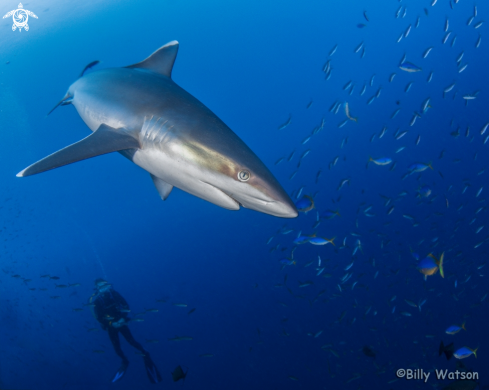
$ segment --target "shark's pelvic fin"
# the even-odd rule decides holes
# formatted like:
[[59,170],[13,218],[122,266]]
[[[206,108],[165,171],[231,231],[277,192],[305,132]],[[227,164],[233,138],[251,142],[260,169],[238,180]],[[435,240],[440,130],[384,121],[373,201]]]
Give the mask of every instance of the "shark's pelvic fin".
[[129,134],[123,129],[115,129],[109,126],[102,124],[97,130],[87,137],[54,153],[31,165],[17,174],[17,177],[23,177],[32,175],[90,158],[109,153],[129,149],[137,149],[141,148],[140,144],[138,139]]
[[170,42],[158,49],[146,59],[140,62],[126,67],[127,68],[137,68],[149,70],[156,73],[164,75],[171,78],[171,72],[177,55],[179,44],[177,40]]
[[63,105],[70,105],[73,97],[67,93],[57,104],[56,106],[52,108],[46,116],[50,115],[58,106]]
[[151,174],[150,174],[156,188],[160,196],[163,201],[167,199],[169,195],[173,188],[173,185],[170,184],[155,176]]

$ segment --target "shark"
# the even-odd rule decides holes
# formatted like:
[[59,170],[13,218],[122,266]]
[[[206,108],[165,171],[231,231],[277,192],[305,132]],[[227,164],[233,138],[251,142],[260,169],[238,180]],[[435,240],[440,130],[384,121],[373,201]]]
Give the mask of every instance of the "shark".
[[97,61],[90,63],[60,101],[48,115],[59,106],[73,105],[84,122],[92,132],[89,136],[38,161],[18,173],[18,178],[37,174],[86,159],[109,153],[118,152],[149,173],[161,199],[166,200],[174,187],[226,209],[238,210],[242,207],[281,218],[294,218],[299,214],[290,197],[262,161],[223,121],[201,102],[174,82],[171,76],[179,45],[178,41],[171,41],[157,50],[143,61],[122,68],[109,68],[87,72]]

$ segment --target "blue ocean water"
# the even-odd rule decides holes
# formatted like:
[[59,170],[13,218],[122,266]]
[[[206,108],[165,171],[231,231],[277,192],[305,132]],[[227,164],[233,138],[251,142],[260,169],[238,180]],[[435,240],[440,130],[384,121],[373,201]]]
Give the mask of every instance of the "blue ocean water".
[[[39,17],[29,17],[29,31],[12,31],[11,16],[0,22],[0,112],[2,155],[2,237],[0,292],[0,389],[140,389],[173,385],[170,372],[179,365],[189,370],[184,386],[191,389],[285,389],[384,389],[441,388],[449,383],[435,379],[434,369],[478,371],[483,389],[487,384],[487,284],[485,279],[487,252],[487,132],[480,134],[489,119],[487,112],[487,24],[488,4],[481,1],[377,1],[352,0],[337,2],[255,2],[99,1],[81,2],[31,1],[22,5]],[[26,166],[90,134],[73,106],[61,107],[45,117],[91,60],[102,61],[93,70],[137,63],[174,38],[181,44],[171,78],[219,116],[265,163],[296,202],[305,194],[314,198],[315,208],[289,221],[248,210],[228,211],[177,189],[163,203],[147,173],[115,152],[24,179],[14,176]],[[123,339],[122,347],[131,362],[126,375],[117,384],[109,384],[121,362],[87,305],[96,277],[106,278],[127,300],[134,314],[157,308],[129,326],[135,338],[147,348],[163,376],[163,385],[150,385],[141,359]],[[424,280],[412,251],[423,257],[444,253],[444,279],[438,273]],[[438,356],[439,343],[479,348],[476,355],[460,361]],[[293,245],[299,233],[335,239],[335,246]],[[397,379],[399,368],[431,371],[429,381]],[[406,175],[412,163],[431,163],[432,169]],[[423,70],[409,74],[398,67],[404,58]],[[338,209],[341,216],[317,221],[318,213]],[[388,166],[367,165],[369,158],[392,158]],[[464,323],[467,330],[448,336],[447,327]],[[17,7],[17,2],[2,1],[2,16]],[[427,197],[418,197],[418,190],[427,185],[432,193]],[[296,265],[284,266],[279,260],[292,255]],[[365,356],[362,347],[370,345],[377,357]],[[359,120],[347,120],[345,102],[351,115]],[[429,108],[423,113],[422,104],[429,98]],[[193,340],[169,341],[176,336]],[[59,289],[56,285],[81,284]],[[420,116],[410,126],[415,111]]]

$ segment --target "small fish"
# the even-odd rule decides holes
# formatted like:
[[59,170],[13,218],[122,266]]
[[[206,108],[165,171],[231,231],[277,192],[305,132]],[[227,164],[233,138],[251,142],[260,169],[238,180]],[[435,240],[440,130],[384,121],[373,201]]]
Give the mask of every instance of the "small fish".
[[477,357],[476,353],[478,349],[479,348],[474,349],[474,350],[467,347],[462,347],[453,353],[453,356],[457,359],[463,359],[468,357],[472,355],[472,354],[476,357]]
[[466,330],[465,325],[465,321],[461,326],[455,325],[453,325],[447,328],[445,332],[446,333],[452,335],[456,334],[457,333],[461,330]]
[[180,307],[187,307],[187,304],[181,303],[173,303],[173,306]]
[[406,30],[404,34],[404,38],[408,38],[407,37],[409,34],[411,30],[411,25],[409,25]]
[[444,279],[444,271],[443,267],[444,253],[441,254],[440,259],[438,259],[430,253],[427,257],[420,262],[417,266],[418,271],[424,275],[424,279],[427,280],[427,276],[435,275],[439,270],[441,275]]
[[287,258],[284,258],[279,260],[280,263],[286,265],[294,265],[297,263],[291,259]]
[[430,196],[432,191],[430,187],[426,185],[421,187],[418,190],[419,197],[421,197],[426,198]]
[[361,50],[364,44],[363,40],[354,50],[354,53],[356,53]]
[[374,159],[371,157],[369,157],[369,162],[372,162],[377,165],[386,165],[391,164],[393,160],[387,157],[382,158]]
[[400,69],[410,73],[422,71],[422,68],[419,67],[411,63],[406,61],[406,62],[401,63],[399,66]]
[[404,131],[402,132],[397,134],[395,138],[397,140],[401,139],[403,137],[407,134],[408,134],[408,131]]
[[350,114],[348,102],[346,102],[345,105],[345,113],[348,118],[349,119],[353,121],[358,122],[358,118],[354,117],[353,118]]
[[405,301],[408,305],[416,308],[417,307],[416,303],[412,302],[413,301],[407,300],[405,298]]
[[310,239],[309,242],[310,243],[314,245],[322,245],[331,244],[334,246],[334,240],[336,237],[331,238],[333,239],[322,238],[324,237],[314,237]]
[[347,184],[350,185],[350,179],[345,179],[341,181],[338,188],[337,187],[337,191],[341,190],[342,187]]
[[290,115],[286,122],[279,126],[278,129],[279,130],[281,130],[287,127],[287,126],[291,124],[291,117]]
[[456,83],[455,82],[453,83],[444,89],[444,93],[447,93],[451,91],[455,87]]
[[331,219],[335,217],[336,216],[341,216],[339,212],[339,210],[334,211],[330,210],[326,210],[321,215],[320,214],[321,218]]
[[429,55],[433,48],[434,47],[428,47],[430,48],[426,49],[422,56],[424,58],[425,58]]
[[453,342],[445,346],[441,341],[438,352],[440,357],[444,353],[446,357],[449,361],[454,354],[454,347]]
[[408,167],[409,171],[413,173],[414,172],[422,172],[429,168],[432,170],[433,170],[431,163],[426,164],[422,163],[414,163]]
[[442,40],[442,44],[445,44],[449,37],[450,37],[451,33],[452,32],[447,32],[445,36]]
[[487,123],[487,125],[486,123],[482,129],[481,128],[480,134],[481,136],[484,135],[484,134],[487,130],[489,126],[489,123]]
[[186,373],[185,373],[180,365],[179,366],[178,365],[172,373],[171,371],[173,381],[176,382],[180,380],[181,378],[183,381],[183,385],[188,372],[188,368]]
[[313,198],[307,195],[304,195],[300,200],[295,203],[295,205],[298,211],[306,213],[310,211],[315,208],[315,204]]
[[482,37],[480,34],[479,37],[476,43],[475,47],[478,48],[480,46]]

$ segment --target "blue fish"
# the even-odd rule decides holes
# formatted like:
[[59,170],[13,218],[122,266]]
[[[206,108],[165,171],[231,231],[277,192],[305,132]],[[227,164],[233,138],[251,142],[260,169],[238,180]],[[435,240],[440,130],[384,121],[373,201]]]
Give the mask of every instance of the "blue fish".
[[336,216],[341,216],[339,212],[339,210],[334,211],[330,210],[326,210],[321,215],[320,214],[321,218],[331,219],[335,217]]
[[476,352],[478,348],[477,348],[474,350],[471,349],[467,347],[463,347],[454,352],[453,356],[458,359],[463,359],[468,357],[472,355],[472,354],[476,357],[477,357]]
[[457,333],[461,330],[463,329],[466,330],[465,325],[465,321],[461,326],[455,325],[453,325],[447,328],[445,332],[448,334],[453,335]]
[[310,239],[309,242],[310,243],[314,245],[325,245],[329,243],[333,245],[333,246],[335,245],[334,242],[335,237],[331,239],[329,239],[321,237],[314,237]]
[[433,170],[433,168],[430,161],[430,163],[426,164],[422,163],[415,163],[411,164],[408,168],[411,173],[418,172],[422,172],[429,168],[432,170]]
[[286,265],[294,265],[297,263],[291,259],[287,258],[284,258],[279,260],[280,263]]
[[433,275],[440,271],[440,275],[444,278],[443,262],[444,257],[444,253],[443,252],[438,260],[434,255],[430,254],[425,258],[418,264],[417,268],[424,276],[425,281],[428,275],[429,276]]
[[393,160],[390,158],[386,157],[377,159],[373,159],[371,156],[369,159],[369,162],[372,162],[377,165],[387,165],[391,163],[392,163]]
[[432,191],[430,187],[426,185],[418,189],[418,193],[419,197],[423,197],[425,198],[430,196]]
[[312,210],[315,206],[313,198],[307,195],[304,195],[301,199],[296,202],[295,205],[298,211],[306,213]]
[[402,63],[399,66],[400,69],[405,71],[408,72],[418,72],[422,70],[423,69],[409,62],[406,61]]
[[357,27],[361,29],[365,27],[366,27],[366,25],[362,23],[358,23],[360,24],[357,24]]

